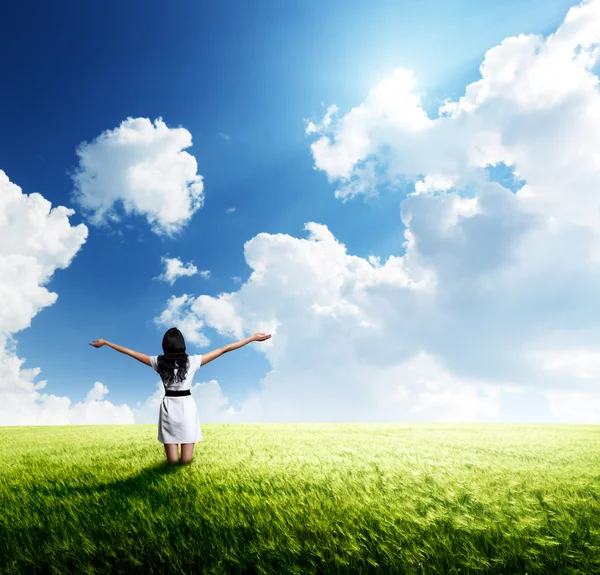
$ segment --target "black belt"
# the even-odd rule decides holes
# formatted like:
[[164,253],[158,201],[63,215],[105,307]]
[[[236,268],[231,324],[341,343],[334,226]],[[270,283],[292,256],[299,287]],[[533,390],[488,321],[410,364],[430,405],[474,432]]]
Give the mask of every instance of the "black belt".
[[166,391],[165,389],[165,396],[184,396],[191,395],[191,391],[190,389],[184,390],[171,390],[167,389]]

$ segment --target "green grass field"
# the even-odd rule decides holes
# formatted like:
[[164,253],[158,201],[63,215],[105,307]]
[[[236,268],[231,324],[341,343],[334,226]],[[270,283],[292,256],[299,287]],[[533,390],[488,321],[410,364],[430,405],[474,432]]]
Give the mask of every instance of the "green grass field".
[[203,424],[204,441],[197,444],[191,465],[168,465],[154,425],[30,427],[0,427],[0,574],[25,573],[393,573],[600,574],[600,426],[357,424]]

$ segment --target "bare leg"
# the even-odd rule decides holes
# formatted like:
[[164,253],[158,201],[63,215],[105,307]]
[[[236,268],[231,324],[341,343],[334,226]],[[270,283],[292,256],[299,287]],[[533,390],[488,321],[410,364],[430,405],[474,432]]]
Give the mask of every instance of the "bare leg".
[[166,444],[165,442],[164,446],[168,462],[168,463],[173,464],[178,463],[178,444]]
[[190,463],[193,457],[194,443],[188,443],[186,444],[181,444],[181,463],[184,464]]

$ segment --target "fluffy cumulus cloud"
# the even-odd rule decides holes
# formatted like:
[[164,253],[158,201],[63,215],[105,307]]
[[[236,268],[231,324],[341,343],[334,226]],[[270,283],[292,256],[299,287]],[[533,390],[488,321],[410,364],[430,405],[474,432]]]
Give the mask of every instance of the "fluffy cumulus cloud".
[[[474,378],[464,381],[447,373],[442,363],[409,338],[393,338],[394,332],[419,332],[421,322],[427,321],[427,303],[432,297],[432,280],[426,273],[419,279],[411,278],[401,257],[391,257],[383,264],[375,258],[368,260],[348,254],[344,247],[323,224],[308,223],[308,238],[299,239],[283,234],[259,234],[245,245],[245,257],[253,272],[238,291],[214,298],[209,296],[170,298],[170,309],[176,309],[179,318],[194,323],[196,330],[189,334],[198,339],[209,326],[224,335],[239,338],[256,331],[274,333],[273,339],[251,345],[265,354],[272,368],[262,382],[260,390],[248,396],[231,416],[232,421],[355,421],[441,418],[447,420],[483,420],[497,417],[499,387]],[[409,313],[416,307],[422,308],[422,314]]]
[[79,165],[73,176],[75,187],[73,198],[81,207],[91,223],[97,225],[120,220],[116,207],[121,205],[126,214],[138,214],[146,218],[154,232],[171,236],[181,231],[189,222],[194,213],[202,207],[204,199],[202,176],[197,174],[197,164],[195,158],[184,150],[192,145],[191,133],[183,128],[169,128],[160,118],[152,122],[146,118],[128,118],[115,129],[105,131],[90,143],[84,142],[78,147]]
[[95,424],[134,424],[134,414],[128,405],[124,404],[117,406],[102,398],[109,392],[107,387],[100,382],[96,382],[87,394],[84,401],[76,403],[69,409],[69,424],[76,424],[86,425]]
[[192,297],[186,294],[178,297],[172,296],[169,300],[167,306],[160,315],[160,316],[154,319],[155,325],[169,329],[175,325],[181,331],[186,341],[199,346],[209,345],[210,341],[203,332],[204,322],[197,317],[193,315],[185,313],[187,301],[191,301]]
[[172,286],[178,278],[188,276],[199,274],[204,279],[208,279],[210,276],[210,270],[203,270],[199,271],[195,265],[191,263],[185,264],[178,258],[174,258],[162,257],[161,260],[165,267],[164,272],[156,278],[167,282]]
[[[544,405],[543,420],[570,422],[600,422],[600,392],[595,385],[600,349],[600,316],[594,311],[600,286],[600,92],[596,68],[600,51],[600,0],[593,0],[572,8],[556,32],[547,37],[526,35],[507,39],[486,53],[479,80],[468,86],[458,102],[445,102],[436,117],[428,117],[423,108],[413,72],[401,68],[373,88],[363,103],[342,116],[333,105],[322,121],[308,124],[315,164],[336,186],[336,194],[342,201],[377,193],[382,182],[404,194],[400,211],[406,241],[388,261],[352,256],[325,226],[309,222],[307,239],[280,234],[259,234],[245,245],[245,258],[253,272],[239,290],[212,298],[207,296],[171,298],[167,311],[186,323],[197,342],[208,328],[236,337],[256,331],[273,331],[273,340],[253,345],[265,354],[271,366],[260,387],[235,410],[238,420],[509,420],[508,408],[523,395]],[[493,166],[511,169],[515,187],[493,178]]]
[[36,425],[80,423],[133,423],[133,415],[127,406],[116,406],[101,398],[109,391],[100,382],[96,382],[83,402],[72,405],[69,398],[41,392],[48,381],[35,381],[41,370],[37,368],[21,369],[25,360],[17,356],[15,334],[30,326],[32,318],[44,308],[56,302],[58,295],[48,290],[46,286],[57,269],[67,268],[86,240],[88,231],[85,225],[71,226],[69,218],[75,211],[62,206],[52,208],[50,202],[38,193],[24,194],[0,169],[0,292],[0,412],[0,425]]
[[87,228],[83,225],[72,227],[67,218],[75,212],[60,205],[52,210],[50,202],[37,193],[26,195],[0,170],[0,250],[0,298],[2,302],[0,309],[0,332],[6,335],[18,332],[29,326],[32,318],[42,309],[56,301],[58,295],[47,290],[45,286],[56,269],[68,267],[73,257],[87,238]]

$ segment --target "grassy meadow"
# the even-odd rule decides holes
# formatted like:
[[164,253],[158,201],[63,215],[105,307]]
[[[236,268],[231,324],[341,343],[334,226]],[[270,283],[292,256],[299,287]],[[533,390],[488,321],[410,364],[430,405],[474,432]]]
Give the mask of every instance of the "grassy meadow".
[[191,465],[168,465],[154,425],[0,427],[0,572],[4,575],[27,573],[221,573],[308,574],[312,573],[503,574],[600,574],[600,426],[437,424],[330,424],[202,424],[204,440],[197,444]]

